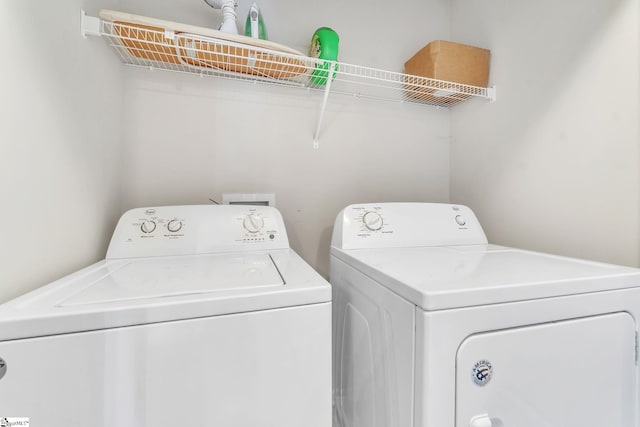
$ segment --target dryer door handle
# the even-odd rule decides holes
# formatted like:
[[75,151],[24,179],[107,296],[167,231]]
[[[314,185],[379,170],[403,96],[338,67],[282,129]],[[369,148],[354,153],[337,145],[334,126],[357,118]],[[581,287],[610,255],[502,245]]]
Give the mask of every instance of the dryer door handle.
[[504,427],[504,425],[499,418],[493,418],[486,414],[483,414],[472,417],[469,423],[469,427]]

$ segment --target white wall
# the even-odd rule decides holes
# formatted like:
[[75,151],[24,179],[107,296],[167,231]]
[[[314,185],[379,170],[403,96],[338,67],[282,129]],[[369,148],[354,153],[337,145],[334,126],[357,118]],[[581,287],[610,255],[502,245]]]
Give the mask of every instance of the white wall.
[[[323,275],[328,275],[328,255],[332,225],[338,211],[348,204],[369,201],[448,201],[449,111],[426,106],[379,102],[331,95],[317,151],[311,148],[321,99],[317,93],[197,77],[132,70],[126,73],[124,134],[125,138],[124,201],[125,207],[182,203],[207,203],[210,196],[220,201],[222,192],[274,192],[287,226],[292,247]],[[341,0],[327,0],[322,6],[291,0],[264,0],[260,3],[271,40],[282,43],[306,52],[313,33],[319,26],[331,26],[340,34],[340,61],[401,72],[404,61],[431,39],[449,37],[448,0],[414,1],[392,12],[388,4],[380,0],[345,2]],[[177,20],[198,25],[215,25],[220,15],[199,1],[180,11],[155,9],[156,2],[139,0],[127,3],[127,11]],[[243,23],[250,2],[243,2],[238,12]],[[428,16],[429,25],[420,25],[415,16]]]
[[640,265],[640,177],[640,91],[639,86],[640,14],[637,0],[579,0],[526,2],[497,0],[452,0],[452,39],[489,48],[492,52],[491,82],[497,86],[498,101],[493,104],[461,105],[452,112],[451,177],[451,201],[469,205],[477,212],[491,241],[499,243],[567,255],[631,265]]
[[[208,197],[220,198],[222,192],[273,192],[286,220],[293,247],[326,276],[330,231],[336,211],[349,203],[378,200],[448,201],[451,172],[451,200],[474,207],[494,242],[632,265],[639,263],[640,182],[638,57],[640,12],[636,0],[511,2],[496,0],[415,0],[399,7],[380,1],[327,1],[320,7],[301,0],[260,1],[271,39],[305,52],[314,29],[329,24],[341,35],[340,60],[400,72],[406,59],[431,39],[446,38],[492,49],[492,82],[498,85],[498,102],[468,101],[449,112],[422,106],[381,103],[331,96],[318,151],[310,147],[319,105],[319,96],[298,91],[129,69],[120,66],[102,40],[79,36],[79,11],[82,6],[94,16],[99,8],[112,8],[200,25],[215,26],[221,16],[198,0],[185,2],[127,1],[66,0],[62,2],[0,1],[2,103],[0,107],[0,168],[3,234],[0,249],[0,302],[41,285],[103,257],[114,223],[123,210],[132,206],[207,202]],[[242,2],[238,13],[243,21],[250,2]]]
[[[85,40],[80,35],[80,8],[84,7],[95,14],[92,1],[68,0],[61,2],[37,2],[18,0],[2,0],[0,4],[0,80],[2,84],[0,110],[0,188],[2,236],[0,240],[0,302],[37,287],[97,260],[102,257],[117,214],[120,210],[119,163],[121,148],[121,68],[112,57],[105,55],[101,39]],[[101,0],[100,4],[114,3]]]

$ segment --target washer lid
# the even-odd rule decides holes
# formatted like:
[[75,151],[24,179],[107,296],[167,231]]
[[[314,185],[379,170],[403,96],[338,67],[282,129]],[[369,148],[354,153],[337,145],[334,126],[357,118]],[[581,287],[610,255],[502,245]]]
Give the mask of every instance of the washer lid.
[[74,305],[97,304],[173,296],[226,291],[234,291],[251,289],[262,290],[267,287],[278,287],[286,284],[268,254],[219,254],[215,255],[162,258],[132,259],[117,263],[107,262],[94,280],[80,287],[77,292],[55,304],[62,307]]
[[332,247],[331,252],[333,256],[345,262],[425,310],[436,310],[484,305],[636,287],[640,287],[640,270],[637,269],[490,245],[483,245],[373,249],[343,250]]
[[331,286],[291,249],[265,252],[226,253],[180,256],[104,260],[0,306],[0,341],[5,340],[93,330],[256,311],[331,302]]

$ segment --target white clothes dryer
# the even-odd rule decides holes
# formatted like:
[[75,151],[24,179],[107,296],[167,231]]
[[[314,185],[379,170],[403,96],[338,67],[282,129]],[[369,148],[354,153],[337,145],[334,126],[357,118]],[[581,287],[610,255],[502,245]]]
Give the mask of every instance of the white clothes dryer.
[[104,260],[0,306],[0,417],[28,419],[32,425],[52,427],[263,426],[275,427],[330,426],[331,420],[331,286],[290,248],[284,223],[277,209],[258,206],[207,206],[147,207],[126,212],[119,221]]
[[334,325],[334,427],[637,427],[639,398],[638,373],[638,320],[640,316],[640,269],[598,263],[488,244],[484,232],[472,211],[461,205],[417,203],[385,203],[347,206],[337,217],[332,240],[330,278],[333,287]]

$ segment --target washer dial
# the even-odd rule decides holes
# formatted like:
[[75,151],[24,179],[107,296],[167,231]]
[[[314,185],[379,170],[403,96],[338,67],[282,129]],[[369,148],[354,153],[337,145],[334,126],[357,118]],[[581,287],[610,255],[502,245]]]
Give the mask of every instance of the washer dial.
[[243,221],[243,225],[246,230],[251,233],[256,233],[260,231],[264,226],[264,220],[262,216],[258,214],[252,213],[246,216]]
[[383,220],[382,216],[378,213],[373,211],[370,211],[365,213],[362,219],[363,223],[367,229],[373,231],[377,231],[381,229],[383,225]]
[[174,233],[180,231],[183,225],[182,221],[176,219],[172,219],[174,220],[170,220],[167,224],[167,230]]
[[156,223],[154,221],[150,220],[144,220],[141,225],[141,231],[146,234],[150,233],[154,231],[156,227]]

